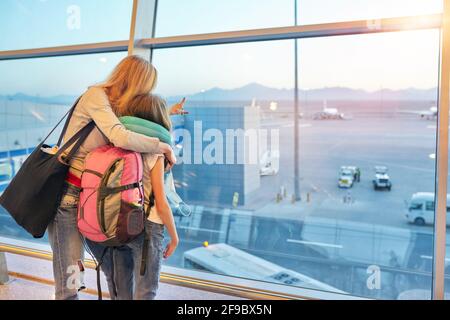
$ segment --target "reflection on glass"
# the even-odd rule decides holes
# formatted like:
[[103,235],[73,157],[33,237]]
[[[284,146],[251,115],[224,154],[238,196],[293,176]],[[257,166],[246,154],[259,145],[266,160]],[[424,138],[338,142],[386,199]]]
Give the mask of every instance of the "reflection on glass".
[[[0,62],[0,123],[0,195],[4,190],[12,177],[19,169],[26,158],[63,116],[79,95],[83,93],[89,85],[102,81],[117,63],[124,57],[127,53],[114,53],[112,54],[98,54],[94,55],[9,61]],[[16,224],[14,220],[0,206],[0,237],[5,237],[30,240],[35,240]],[[49,144],[56,143],[61,127],[47,140]],[[38,241],[47,242],[46,237]]]
[[[293,0],[298,2],[298,6],[299,24],[303,25],[310,24],[325,23],[356,20],[368,20],[371,25],[377,21],[369,21],[374,19],[409,16],[413,16],[442,13],[443,9],[443,0],[337,0]],[[419,23],[424,21],[417,21]]]
[[78,44],[122,40],[128,39],[129,35],[132,6],[132,1],[112,0],[98,0],[94,1],[84,0],[60,0],[56,1],[36,0],[7,0],[0,2],[0,27],[2,34],[0,41],[0,50],[13,50]]
[[174,0],[165,0],[158,3],[158,8],[156,26],[156,36],[158,37],[204,33],[219,32],[263,28],[290,26],[294,24],[294,0],[248,0],[244,1],[234,0],[221,1],[201,0],[180,1]]
[[[435,166],[431,155],[435,153],[439,34],[436,30],[299,40],[299,69],[294,70],[294,40],[158,50],[154,52],[154,63],[159,71],[158,91],[172,103],[187,97],[185,108],[190,114],[173,118],[175,147],[180,163],[173,171],[178,193],[193,211],[190,216],[175,213],[181,242],[176,254],[167,261],[168,265],[268,282],[382,299],[425,298],[430,295],[433,236],[432,223]],[[5,186],[25,157],[86,86],[102,80],[124,54],[113,54],[1,62],[0,83],[0,186]],[[300,177],[294,177],[294,72],[299,74],[299,101]],[[0,212],[0,236],[29,239],[4,212]],[[294,194],[294,179],[298,179],[300,187],[300,202]]]
[[[376,23],[373,19],[434,14],[442,13],[443,7],[443,0],[280,0],[248,0],[244,1],[234,0],[223,1],[195,0],[187,1],[165,0],[158,3],[158,13],[156,29],[156,36],[158,37],[251,29],[291,26],[295,24],[294,19],[295,4],[297,1],[298,25],[325,23],[358,20],[368,20],[369,26]],[[421,19],[418,23],[424,23]]]
[[[172,102],[187,96],[186,109],[191,113],[177,120],[185,135],[177,141],[184,162],[175,168],[174,173],[179,192],[194,209],[190,217],[176,217],[182,244],[174,259],[166,261],[171,265],[227,275],[381,299],[426,298],[430,295],[433,237],[432,220],[426,218],[434,213],[434,205],[428,196],[434,193],[434,161],[428,155],[435,153],[439,34],[437,30],[300,40],[299,44],[300,118],[300,202],[294,198],[293,41],[286,41],[161,50],[155,52],[154,61],[161,74],[158,90]],[[225,163],[227,144],[225,131],[259,129],[278,132],[278,144],[265,144],[256,138],[258,162]],[[204,156],[211,156],[216,160],[205,164]],[[204,155],[195,163],[195,152]],[[412,217],[419,213],[425,221]],[[223,152],[216,150],[223,145]]]

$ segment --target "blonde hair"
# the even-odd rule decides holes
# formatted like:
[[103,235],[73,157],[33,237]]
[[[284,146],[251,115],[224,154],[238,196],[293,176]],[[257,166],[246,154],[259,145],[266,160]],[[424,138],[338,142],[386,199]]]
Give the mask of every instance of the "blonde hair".
[[157,70],[152,64],[139,56],[131,55],[123,59],[114,69],[105,82],[99,85],[99,87],[103,88],[108,96],[112,107],[117,116],[121,116],[125,114],[130,102],[135,96],[140,95],[148,94],[155,88],[157,80]]
[[121,116],[132,116],[137,117],[151,121],[160,125],[164,127],[170,131],[172,126],[169,111],[167,107],[166,101],[157,95],[150,94],[138,95],[130,100],[128,108],[126,108],[126,113]]

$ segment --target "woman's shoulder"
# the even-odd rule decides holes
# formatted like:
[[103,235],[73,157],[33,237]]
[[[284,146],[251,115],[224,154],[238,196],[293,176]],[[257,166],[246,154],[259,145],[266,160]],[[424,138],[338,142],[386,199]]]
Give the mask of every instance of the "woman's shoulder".
[[92,85],[94,86],[89,86],[83,95],[84,97],[88,96],[89,97],[93,97],[93,96],[101,98],[108,99],[107,95],[104,88],[98,85]]
[[87,88],[87,89],[83,94],[80,100],[80,104],[83,106],[84,105],[92,107],[99,107],[110,106],[110,103],[107,95],[104,89],[100,86],[91,86]]

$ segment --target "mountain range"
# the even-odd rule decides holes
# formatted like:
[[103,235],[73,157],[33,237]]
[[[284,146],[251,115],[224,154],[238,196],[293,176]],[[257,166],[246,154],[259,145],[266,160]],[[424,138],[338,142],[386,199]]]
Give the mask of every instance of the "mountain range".
[[[327,87],[323,88],[306,90],[299,90],[299,97],[303,100],[404,100],[421,100],[436,101],[437,97],[437,88],[424,89],[410,88],[398,90],[383,89],[371,92],[360,89],[355,89],[343,87]],[[251,83],[241,87],[232,89],[224,89],[216,87],[200,92],[188,95],[170,96],[166,99],[170,101],[177,101],[184,97],[191,101],[230,101],[251,100],[254,98],[258,100],[293,100],[294,93],[294,89],[281,89],[268,87],[257,83]],[[46,104],[61,104],[65,105],[73,103],[77,97],[70,95],[61,95],[46,97],[28,95],[21,93],[17,93],[13,95],[0,95],[0,101],[4,100],[30,102]]]
[[29,102],[41,104],[51,104],[64,105],[73,104],[77,98],[77,96],[67,95],[61,95],[45,97],[29,95],[22,93],[17,93],[13,95],[0,95],[0,101],[14,101]]
[[[299,90],[299,95],[300,99],[315,100],[385,100],[436,100],[437,96],[437,88],[423,89],[410,88],[398,90],[384,89],[370,92],[360,89],[355,89],[343,87],[327,87],[323,88],[306,90]],[[257,83],[251,83],[242,87],[233,89],[224,89],[216,87],[205,91],[186,96],[187,100],[212,101],[249,100],[255,98],[258,100],[293,100],[294,94],[294,89],[280,89],[268,87]],[[167,98],[169,100],[179,100],[184,96],[175,96]]]

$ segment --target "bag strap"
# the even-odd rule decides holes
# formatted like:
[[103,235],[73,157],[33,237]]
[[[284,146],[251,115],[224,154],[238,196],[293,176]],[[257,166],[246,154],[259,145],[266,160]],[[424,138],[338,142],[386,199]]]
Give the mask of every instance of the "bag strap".
[[144,230],[144,237],[142,251],[141,263],[140,270],[140,276],[144,276],[146,272],[146,268],[148,253],[149,242],[150,240],[146,230]]
[[108,187],[103,187],[99,188],[99,198],[101,199],[105,198],[110,195],[116,193],[132,189],[140,187],[140,183],[138,182],[134,183],[133,183],[117,187],[110,188]]
[[68,114],[68,116],[65,123],[62,131],[59,137],[57,145],[60,146],[64,136],[67,130],[68,126],[73,114],[76,107],[82,96],[79,96],[71,108],[66,115]]
[[[144,276],[146,272],[146,268],[148,253],[149,242],[150,240],[145,228],[144,229],[144,236],[142,254],[141,258],[140,275]],[[151,209],[154,205],[155,201],[153,191],[149,197],[149,205],[148,205],[144,219],[144,225],[145,227],[145,220],[149,217]]]
[[70,161],[81,145],[94,128],[95,126],[95,122],[91,120],[88,124],[76,133],[60,148],[56,154],[58,157],[68,148],[73,145],[73,146],[68,154],[65,158],[65,161],[68,162]]
[[81,97],[82,96],[78,97],[74,104],[72,106],[64,115],[53,128],[48,134],[42,141],[40,145],[43,145],[44,143],[49,137],[56,129],[66,117],[67,115],[68,117],[65,123],[62,131],[58,140],[57,146],[59,147],[62,141],[64,135],[66,131],[71,118],[76,106],[81,98]]
[[100,274],[101,266],[103,263],[103,261],[109,247],[105,247],[96,266],[95,271],[96,269],[97,281],[97,286],[98,296],[98,300],[102,300],[102,294],[101,281]]
[[151,209],[155,204],[155,198],[153,192],[152,192],[149,197],[149,204],[146,211],[146,218],[148,218],[150,214]]

